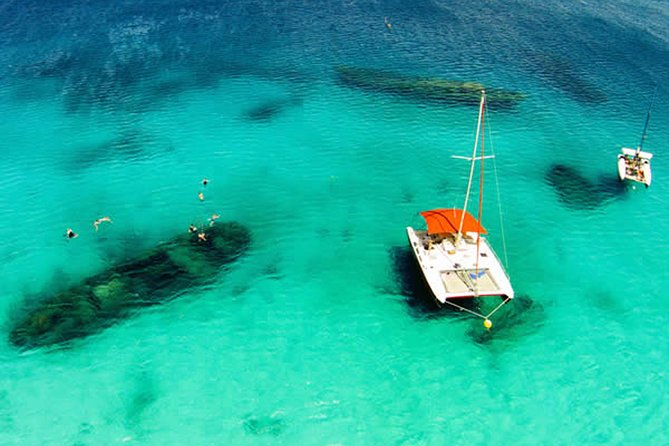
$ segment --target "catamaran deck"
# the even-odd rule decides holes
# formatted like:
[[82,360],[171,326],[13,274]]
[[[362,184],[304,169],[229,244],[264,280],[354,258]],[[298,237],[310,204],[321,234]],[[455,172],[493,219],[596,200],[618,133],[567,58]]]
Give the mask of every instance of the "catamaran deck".
[[651,183],[652,177],[650,162],[653,156],[651,153],[628,148],[622,148],[622,154],[618,154],[618,171],[620,180],[629,180],[642,183],[648,187]]
[[414,230],[410,226],[407,231],[411,247],[426,280],[433,293],[436,300],[440,303],[445,303],[447,299],[480,297],[485,296],[500,296],[504,298],[514,298],[514,292],[501,263],[485,238],[481,238],[478,249],[478,266],[477,257],[476,234],[466,234],[456,249],[453,236],[440,236],[428,235],[427,231]]

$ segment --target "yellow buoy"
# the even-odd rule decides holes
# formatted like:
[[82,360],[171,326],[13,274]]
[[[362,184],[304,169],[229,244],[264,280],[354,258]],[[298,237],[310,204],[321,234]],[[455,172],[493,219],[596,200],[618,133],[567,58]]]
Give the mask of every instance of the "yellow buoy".
[[484,327],[489,330],[492,326],[493,325],[491,320],[487,319],[485,319],[483,323]]

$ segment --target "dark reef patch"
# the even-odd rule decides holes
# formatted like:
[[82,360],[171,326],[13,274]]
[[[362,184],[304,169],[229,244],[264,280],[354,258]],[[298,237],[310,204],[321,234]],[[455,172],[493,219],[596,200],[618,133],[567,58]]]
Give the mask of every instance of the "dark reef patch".
[[121,161],[125,163],[146,160],[162,152],[168,152],[174,149],[170,142],[166,140],[161,141],[153,135],[146,133],[138,128],[128,128],[118,133],[115,137],[101,143],[85,145],[74,149],[71,154],[67,154],[63,160],[63,168],[69,172],[79,171],[93,167],[103,162]]
[[302,102],[300,99],[293,97],[286,98],[272,99],[259,104],[247,110],[243,115],[246,120],[254,122],[264,122],[262,123],[270,122],[276,118],[282,113],[286,111],[289,107],[301,104]]
[[572,209],[581,210],[591,210],[600,206],[613,199],[621,197],[625,191],[625,186],[615,178],[609,176],[600,178],[596,182],[587,178],[576,169],[570,166],[561,164],[555,164],[549,168],[545,175],[545,180],[556,192],[560,201],[566,206]]
[[20,76],[39,78],[46,77],[62,77],[76,67],[77,59],[72,51],[61,49],[56,49],[47,53],[40,59],[29,62],[24,65],[18,67],[16,71]]
[[265,277],[271,280],[279,280],[283,278],[282,272],[278,264],[275,262],[266,265],[262,268],[260,274]]
[[604,92],[591,82],[568,60],[562,57],[546,53],[536,53],[529,56],[527,59],[531,71],[556,88],[560,89],[573,99],[583,103],[599,104],[608,101],[607,95]]
[[404,204],[410,204],[414,202],[415,198],[415,192],[409,188],[405,186],[402,190],[401,195],[400,202]]
[[0,392],[0,428],[4,432],[9,432],[15,428],[15,409],[9,397],[9,392],[3,388]]
[[243,420],[243,427],[245,432],[252,435],[261,435],[278,436],[284,432],[286,427],[285,421],[281,418],[274,416],[254,417],[250,415]]
[[128,428],[138,428],[141,424],[143,418],[146,413],[159,397],[159,391],[155,380],[147,371],[142,371],[136,376],[129,380],[133,386],[128,393],[126,397],[122,399],[124,406],[124,419],[125,423]]
[[[53,97],[56,89],[66,112],[72,114],[81,114],[99,111],[114,114],[142,112],[162,107],[177,95],[191,90],[215,88],[223,77],[253,76],[279,82],[287,82],[307,85],[314,81],[293,66],[271,65],[258,61],[267,45],[273,45],[274,40],[263,32],[255,33],[250,28],[238,29],[240,22],[225,20],[230,17],[229,5],[194,5],[176,11],[169,8],[154,11],[150,16],[139,8],[136,15],[132,14],[133,6],[128,4],[88,18],[98,25],[94,28],[80,28],[81,23],[72,23],[71,17],[76,16],[85,22],[78,11],[70,16],[67,7],[52,10],[44,4],[45,14],[56,14],[61,19],[54,31],[58,38],[50,39],[44,27],[37,25],[45,19],[40,15],[36,16],[33,32],[46,40],[21,50],[8,64],[8,74],[25,80],[52,79],[56,81],[50,91],[41,94]],[[250,22],[262,28],[273,23],[263,23],[262,17],[255,17]],[[60,36],[69,33],[76,35],[76,39],[70,41],[62,40]],[[239,52],[244,54],[244,61],[240,62]]]

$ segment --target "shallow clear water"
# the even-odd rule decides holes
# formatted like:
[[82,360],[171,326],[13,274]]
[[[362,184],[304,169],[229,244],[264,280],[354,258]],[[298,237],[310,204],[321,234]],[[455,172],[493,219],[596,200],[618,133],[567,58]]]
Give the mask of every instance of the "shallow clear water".
[[[669,11],[665,2],[557,2],[537,7],[534,2],[418,2],[271,2],[267,1],[82,3],[9,1],[0,6],[1,145],[0,174],[0,280],[3,340],[0,344],[0,443],[45,445],[170,444],[666,444],[669,419],[666,335],[669,276],[666,268],[669,164],[663,153],[669,139]],[[479,321],[428,306],[406,247],[405,226],[421,224],[417,211],[461,203],[468,167],[450,156],[471,151],[477,108],[420,101],[349,87],[336,81],[334,67],[342,64],[386,69],[401,73],[474,81],[527,94],[516,109],[492,111],[490,118],[503,211],[509,273],[518,296],[498,317],[490,339]],[[213,211],[250,227],[254,247],[210,286],[192,289],[172,302],[149,309],[66,348],[19,351],[8,342],[9,332],[28,296],[88,277],[203,222]],[[644,148],[654,152],[652,188],[624,187],[617,183],[615,157],[620,147],[637,145],[655,84],[659,87]],[[556,164],[573,167],[590,182],[560,194],[546,178]],[[483,219],[498,254],[504,255],[492,175]],[[96,233],[90,223],[105,214],[114,220]],[[69,226],[81,235],[68,243],[62,235]]]

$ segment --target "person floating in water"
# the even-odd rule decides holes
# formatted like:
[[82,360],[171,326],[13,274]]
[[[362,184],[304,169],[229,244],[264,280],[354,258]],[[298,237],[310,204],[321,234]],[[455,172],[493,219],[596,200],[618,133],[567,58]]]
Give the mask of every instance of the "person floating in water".
[[204,234],[203,232],[199,233],[198,234],[198,241],[207,241],[205,232]]
[[384,17],[384,23],[386,27],[389,31],[392,31],[392,24],[388,21],[387,17]]
[[204,178],[202,181],[203,186],[206,187],[209,181],[207,178]]
[[197,233],[198,230],[197,227],[192,224],[190,224],[188,231],[190,233]]
[[198,193],[198,199],[199,197],[200,201],[204,201],[204,194],[201,192]]
[[71,228],[68,228],[65,235],[67,239],[73,239],[79,236],[78,235],[78,234],[74,232]]
[[215,213],[209,218],[210,224],[210,226],[214,226],[213,225],[216,219],[220,218],[220,215]]
[[94,226],[96,231],[98,231],[98,226],[103,222],[107,222],[112,223],[112,220],[107,216],[97,219],[93,222],[93,226]]

